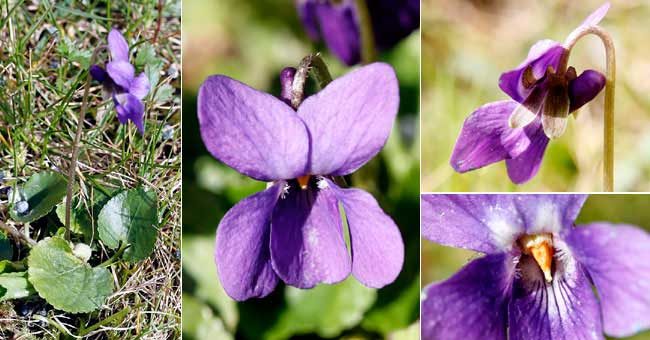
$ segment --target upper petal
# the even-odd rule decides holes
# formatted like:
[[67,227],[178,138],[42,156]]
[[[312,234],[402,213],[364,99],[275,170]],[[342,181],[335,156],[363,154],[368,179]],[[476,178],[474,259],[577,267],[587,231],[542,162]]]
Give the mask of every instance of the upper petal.
[[111,61],[106,66],[106,70],[108,74],[115,83],[125,89],[129,89],[134,78],[135,70],[133,66],[127,61]]
[[574,112],[597,96],[604,87],[606,83],[606,77],[598,71],[592,70],[584,70],[577,78],[570,82],[569,86],[570,112]]
[[507,306],[514,269],[514,265],[511,257],[505,254],[490,254],[471,262],[448,280],[425,287],[425,297],[421,304],[422,314],[422,339],[472,339],[501,340],[506,339],[507,319]]
[[650,234],[637,227],[626,225],[614,225],[606,223],[596,223],[573,229],[567,240],[574,256],[587,270],[599,296],[605,331],[609,336],[624,337],[630,336],[642,330],[650,328],[650,260]]
[[306,173],[309,150],[309,139],[305,125],[292,109],[279,99],[250,87],[226,76],[216,75],[210,77],[201,85],[198,96],[198,116],[202,139],[207,149],[214,157],[247,176],[264,181],[296,178]]
[[544,339],[571,340],[582,340],[603,339],[598,302],[592,290],[588,280],[579,264],[569,254],[558,259],[557,255],[555,259],[555,271],[553,279],[550,283],[546,282],[542,273],[534,259],[529,256],[522,256],[518,264],[520,274],[515,280],[508,309],[509,329],[509,339],[516,340]]
[[350,260],[343,233],[343,226],[338,207],[338,202],[331,188],[314,188],[312,182],[308,188],[302,189],[296,185],[292,185],[284,198],[280,199],[273,214],[271,229],[271,255],[273,267],[280,278],[288,284],[300,288],[311,288],[320,283],[326,283],[330,284],[342,281],[349,275],[351,268]]
[[526,227],[526,233],[530,234],[545,233],[552,233],[556,235],[563,236],[570,232],[581,209],[588,196],[583,194],[526,194],[522,195],[511,195],[523,223]]
[[530,142],[524,132],[523,128],[512,129],[508,125],[508,118],[519,104],[510,100],[486,104],[475,111],[466,119],[453,151],[450,162],[452,167],[460,173],[470,171],[508,158],[515,157],[528,148]]
[[402,268],[404,260],[404,244],[399,229],[392,219],[381,208],[371,194],[359,189],[341,189],[328,179],[328,186],[332,188],[344,209],[349,228],[352,258],[352,274],[365,285],[374,288],[380,288],[393,282],[399,274]]
[[215,250],[215,260],[220,280],[225,290],[233,299],[241,301],[253,297],[264,297],[273,291],[278,281],[278,277],[273,270],[270,259],[270,220],[272,212],[282,189],[281,185],[276,184],[268,189],[246,198],[238,203],[228,211],[220,222],[217,230]]
[[532,67],[532,74],[537,81],[544,76],[548,66],[553,66],[554,69],[557,70],[560,58],[565,50],[558,42],[550,40],[541,40],[531,47],[528,56],[525,61],[513,70],[505,72],[500,76],[499,83],[499,87],[514,100],[522,104],[536,85],[526,88],[521,81],[525,71],[528,67]]
[[298,114],[308,127],[311,139],[310,166],[310,173],[315,174],[340,176],[350,174],[362,166],[372,158],[383,148],[391,131],[399,105],[399,91],[397,79],[393,68],[384,63],[374,63],[362,67],[342,77],[336,79],[319,92],[305,99],[298,109]]
[[588,16],[581,24],[581,26],[586,26],[597,25],[604,17],[607,13],[610,7],[610,3],[606,2]]
[[316,40],[320,39],[319,24],[316,15],[316,8],[317,4],[312,0],[298,0],[296,2],[297,10],[298,14],[307,33],[312,40]]
[[606,1],[606,3],[602,5],[588,16],[579,26],[570,33],[566,40],[567,43],[575,40],[576,36],[579,35],[582,30],[589,26],[594,26],[598,24],[604,17],[607,13],[610,7],[610,3]]
[[137,128],[141,135],[144,135],[144,104],[136,97],[127,93],[122,94],[114,96],[115,107],[117,112],[118,118],[122,124],[126,124],[127,119],[132,121]]
[[563,235],[570,230],[587,196],[583,195],[564,195],[532,194],[528,195],[486,194],[452,194],[448,195],[434,194],[423,194],[421,206],[422,222],[422,236],[430,240],[445,245],[469,249],[486,253],[509,251],[518,238],[523,234],[548,233]]
[[434,242],[449,246],[464,248],[486,253],[496,253],[509,250],[511,246],[517,238],[524,230],[524,225],[520,217],[511,195],[450,194],[423,194],[421,199],[422,229],[422,236]]
[[129,50],[128,43],[119,31],[113,28],[109,33],[108,40],[108,47],[112,57],[112,61],[123,61],[128,62],[129,58]]
[[361,46],[360,33],[357,21],[357,13],[354,1],[350,0],[344,0],[338,4],[327,1],[325,2],[317,2],[314,9],[315,15],[320,25],[321,34],[331,52],[332,52],[348,66],[353,65],[359,62],[361,54]]
[[134,78],[129,89],[129,92],[141,100],[149,93],[150,87],[149,81],[145,73],[143,71],[141,74]]
[[524,128],[524,131],[530,141],[528,148],[518,156],[514,158],[506,160],[507,169],[509,177],[514,184],[522,184],[528,181],[538,173],[549,139],[546,135],[541,125],[541,120],[538,119]]

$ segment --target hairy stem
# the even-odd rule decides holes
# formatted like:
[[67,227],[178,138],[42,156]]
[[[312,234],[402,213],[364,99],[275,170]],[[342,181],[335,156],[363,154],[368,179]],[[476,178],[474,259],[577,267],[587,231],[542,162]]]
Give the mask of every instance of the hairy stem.
[[603,191],[613,192],[614,184],[614,117],[616,66],[614,42],[609,34],[599,26],[587,26],[582,29],[575,32],[568,37],[564,45],[567,50],[566,57],[567,61],[571,50],[580,38],[586,35],[591,34],[598,36],[604,44],[606,55],[606,79],[605,92],[604,115],[604,130],[603,163]]
[[297,109],[304,99],[306,80],[310,74],[314,78],[321,89],[331,82],[332,78],[326,65],[318,54],[311,54],[301,60],[301,61],[297,68],[292,85],[291,106],[295,109]]
[[[73,141],[70,163],[69,163],[67,188],[65,216],[66,240],[70,242],[70,224],[72,201],[72,197],[74,189],[75,180],[77,165],[79,150],[79,145],[82,133],[84,119],[88,104],[88,100],[92,78],[90,71],[88,71],[85,84],[82,102],[79,113],[75,137]],[[100,51],[104,50],[107,46],[99,46],[92,54],[89,64],[93,65]]]
[[361,43],[361,60],[362,64],[368,64],[376,60],[376,54],[374,34],[371,19],[366,0],[356,0],[355,3],[356,4],[359,22]]
[[153,41],[154,45],[157,41],[161,28],[162,17],[162,13],[163,5],[162,0],[158,0],[158,13],[157,24],[153,39]]

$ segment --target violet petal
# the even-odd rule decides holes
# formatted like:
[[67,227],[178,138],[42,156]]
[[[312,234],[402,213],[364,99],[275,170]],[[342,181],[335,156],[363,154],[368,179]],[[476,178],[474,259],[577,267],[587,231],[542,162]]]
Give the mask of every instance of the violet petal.
[[558,42],[550,40],[541,40],[531,47],[528,56],[525,61],[512,71],[505,72],[500,76],[499,83],[499,87],[514,100],[522,104],[537,84],[529,88],[525,88],[522,82],[522,78],[526,69],[532,66],[532,73],[535,78],[539,80],[543,77],[548,66],[553,66],[554,70],[558,68],[559,61],[561,56],[565,50]]
[[650,235],[638,227],[627,225],[614,225],[607,223],[595,223],[585,226],[581,226],[573,229],[567,240],[574,256],[586,269],[598,292],[606,334],[616,337],[627,337],[650,327],[650,260]]
[[354,0],[342,0],[340,4],[324,2],[316,2],[314,11],[320,25],[322,36],[330,51],[348,66],[356,64],[360,61],[361,51],[361,42],[357,16]]
[[102,83],[107,79],[108,75],[104,69],[100,66],[94,64],[90,66],[89,71],[93,79],[97,80],[98,82]]
[[128,93],[120,94],[114,97],[115,106],[119,120],[122,124],[126,124],[127,119],[132,121],[137,128],[141,135],[144,135],[144,105],[138,98]]
[[508,117],[518,105],[515,101],[501,101],[487,104],[477,109],[466,119],[453,151],[450,162],[452,167],[459,172],[466,172],[509,158],[518,156],[527,149],[530,143],[522,128],[513,129],[508,126]]
[[472,261],[453,276],[445,281],[431,285],[424,290],[426,296],[422,302],[422,339],[506,339],[507,319],[507,303],[514,270],[514,266],[511,256],[500,253],[488,255]]
[[395,223],[381,208],[371,194],[359,189],[341,189],[331,181],[327,180],[327,185],[333,189],[339,202],[343,205],[349,228],[352,258],[352,274],[361,282],[368,287],[379,288],[391,283],[396,279],[402,268],[404,260],[404,244],[399,229]]
[[574,112],[596,97],[604,87],[606,83],[606,77],[598,71],[592,70],[584,70],[577,78],[570,82],[569,87],[570,108],[570,112]]
[[338,206],[338,202],[331,188],[318,189],[311,187],[304,189],[294,185],[289,190],[285,197],[279,200],[272,216],[271,233],[271,255],[273,267],[278,276],[287,284],[303,289],[312,288],[319,283],[333,284],[342,281],[351,273],[351,262],[345,242],[342,222]]
[[522,184],[533,178],[537,173],[539,169],[549,140],[541,126],[541,120],[537,120],[526,126],[524,130],[530,141],[529,147],[517,157],[506,160],[508,174],[512,182],[516,184]]
[[106,66],[106,70],[108,74],[115,83],[125,89],[129,89],[133,80],[134,80],[135,70],[133,66],[127,61],[111,61]]
[[311,39],[315,41],[320,39],[320,35],[319,26],[318,20],[316,16],[316,8],[318,5],[312,0],[297,0],[296,4],[298,15],[308,35]]
[[491,254],[510,250],[511,246],[519,235],[524,232],[517,209],[512,197],[508,195],[443,195],[423,194],[421,202],[422,226],[422,237],[443,245],[469,249],[480,252]]
[[546,281],[538,265],[531,256],[522,256],[518,264],[520,275],[515,279],[512,292],[512,297],[508,307],[509,333],[509,339],[516,340],[543,339],[603,339],[598,302],[586,277],[581,266],[570,256],[555,257],[554,274],[550,284]]
[[253,297],[264,297],[273,291],[279,279],[273,270],[270,259],[270,221],[271,215],[282,189],[281,184],[277,184],[264,191],[259,192],[242,200],[229,210],[222,219],[217,229],[215,251],[214,255],[220,281],[225,290],[233,299],[241,301]]
[[390,134],[399,107],[399,91],[397,79],[393,68],[384,63],[374,63],[362,67],[342,77],[336,79],[319,92],[305,99],[298,109],[298,113],[309,129],[311,140],[310,174],[342,176],[354,172],[375,156],[382,149]]
[[134,78],[128,91],[139,99],[142,100],[149,93],[150,87],[149,81],[145,73],[143,71],[141,74]]
[[128,62],[129,58],[129,48],[127,42],[120,32],[113,28],[109,33],[108,38],[108,48],[111,54],[112,61],[121,61]]
[[210,77],[201,85],[198,96],[198,115],[202,139],[207,149],[213,156],[227,165],[246,175],[259,180],[268,181],[296,178],[306,174],[309,150],[309,140],[306,127],[294,110],[279,99],[269,94],[259,91],[226,76],[217,75]]

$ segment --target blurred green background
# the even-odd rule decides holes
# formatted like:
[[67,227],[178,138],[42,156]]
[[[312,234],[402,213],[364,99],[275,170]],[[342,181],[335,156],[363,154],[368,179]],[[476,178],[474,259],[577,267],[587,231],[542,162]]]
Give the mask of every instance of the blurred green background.
[[[540,170],[536,177],[524,185],[516,186],[508,179],[504,161],[464,174],[455,173],[449,164],[450,156],[465,118],[478,107],[485,103],[509,99],[498,87],[499,74],[517,66],[524,60],[530,47],[538,40],[551,39],[562,42],[591,12],[603,4],[604,0],[571,1],[567,0],[422,0],[422,191],[601,191],[603,110],[604,91],[593,101],[581,109],[577,119],[570,118],[566,133],[558,140],[551,141]],[[650,61],[647,56],[647,38],[650,34],[650,27],[647,20],[650,14],[650,1],[612,0],[609,12],[601,24],[612,36],[616,44],[617,74],[615,132],[615,191],[650,191],[650,100],[647,95],[650,90]],[[571,54],[570,65],[574,65],[579,73],[589,67],[604,72],[605,54],[601,41],[589,35],[578,43]]]
[[[650,196],[630,194],[591,194],[585,203],[576,221],[577,226],[597,222],[606,222],[636,225],[650,232]],[[470,261],[482,256],[481,254],[471,251],[457,248],[442,246],[422,238],[422,280],[421,284],[423,288],[433,282],[447,279]],[[630,340],[650,340],[650,331],[646,331],[632,337],[624,338]]]
[[377,157],[352,176],[353,186],[366,190],[373,194],[383,209],[392,216],[400,227],[406,246],[405,266],[396,282],[380,290],[366,288],[352,278],[333,286],[322,285],[312,290],[300,290],[280,284],[272,294],[266,298],[237,303],[226,296],[219,283],[213,259],[215,229],[223,214],[241,199],[265,188],[265,183],[254,181],[221,164],[207,153],[200,138],[196,115],[196,96],[198,88],[206,77],[213,74],[224,74],[264,91],[277,95],[280,91],[278,74],[285,66],[296,66],[306,54],[321,51],[334,79],[350,71],[321,45],[310,42],[298,19],[293,1],[183,0],[183,327],[184,339],[278,339],[293,338],[314,339],[323,338],[374,339],[390,337],[396,339],[416,339],[420,329],[416,323],[419,313],[419,146],[418,142],[419,72],[419,32],[414,33],[392,50],[380,55],[380,59],[393,65],[400,81],[401,104],[399,116],[387,145]]

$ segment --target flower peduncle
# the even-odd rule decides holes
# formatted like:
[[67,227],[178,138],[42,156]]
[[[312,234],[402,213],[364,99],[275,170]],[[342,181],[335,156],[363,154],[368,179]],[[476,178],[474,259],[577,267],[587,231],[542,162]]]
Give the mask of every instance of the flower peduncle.
[[566,67],[571,50],[575,45],[579,39],[589,34],[595,35],[599,37],[604,45],[606,53],[606,79],[605,92],[604,115],[603,179],[603,191],[613,191],[614,181],[614,112],[616,71],[615,48],[613,40],[607,32],[597,25],[589,25],[581,28],[571,33],[564,43],[566,51],[561,60],[560,67]]
[[323,88],[333,80],[326,65],[320,57],[318,53],[314,54],[311,54],[302,59],[295,74],[292,86],[291,99],[291,106],[297,110],[298,106],[303,102],[306,81],[311,71],[312,78],[313,76],[316,81],[319,89]]
[[[88,104],[88,98],[90,89],[90,85],[92,81],[92,76],[90,71],[88,71],[85,84],[82,102],[79,113],[75,137],[73,141],[70,162],[68,168],[68,179],[66,200],[65,215],[66,241],[70,241],[70,222],[72,199],[72,193],[74,189],[74,185],[76,172],[80,141],[83,127],[83,123]],[[91,57],[89,65],[93,65],[100,51],[104,50],[108,47],[106,45],[102,45],[95,49]]]
[[374,37],[373,28],[366,0],[356,0],[355,4],[357,8],[361,45],[361,58],[362,64],[368,64],[376,60],[376,53]]

